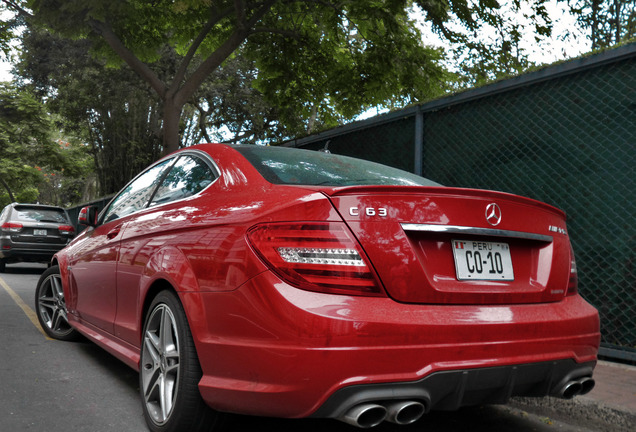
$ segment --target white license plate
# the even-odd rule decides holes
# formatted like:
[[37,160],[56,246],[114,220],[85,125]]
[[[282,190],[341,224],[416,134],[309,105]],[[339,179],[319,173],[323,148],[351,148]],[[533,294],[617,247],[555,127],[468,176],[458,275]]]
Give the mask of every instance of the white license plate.
[[514,274],[509,245],[505,243],[477,241],[463,240],[452,240],[452,246],[456,270],[456,275],[458,280],[496,280],[509,281],[514,280]]
[[35,236],[46,236],[47,234],[47,230],[45,229],[34,229],[33,233],[34,233]]

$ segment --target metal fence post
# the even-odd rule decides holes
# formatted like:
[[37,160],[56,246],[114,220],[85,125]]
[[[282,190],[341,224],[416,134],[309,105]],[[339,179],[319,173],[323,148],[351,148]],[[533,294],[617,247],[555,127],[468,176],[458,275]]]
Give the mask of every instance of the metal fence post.
[[423,142],[424,138],[423,127],[423,120],[424,114],[422,110],[418,106],[415,116],[415,122],[414,145],[414,173],[421,176],[423,175]]

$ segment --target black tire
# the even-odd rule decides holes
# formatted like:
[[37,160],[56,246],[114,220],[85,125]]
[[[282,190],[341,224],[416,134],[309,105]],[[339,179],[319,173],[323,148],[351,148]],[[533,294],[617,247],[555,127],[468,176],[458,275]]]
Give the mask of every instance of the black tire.
[[[153,432],[173,432],[186,431],[190,432],[213,431],[219,423],[220,415],[205,404],[198,389],[198,384],[202,376],[202,372],[184,310],[177,296],[171,291],[166,290],[159,293],[154,299],[145,318],[142,339],[139,380],[144,416],[148,426]],[[160,387],[162,380],[165,385]]]
[[66,305],[58,266],[52,266],[45,271],[39,279],[35,293],[35,309],[40,324],[45,333],[49,336],[55,339],[69,341],[78,339],[80,335],[68,322]]
[[0,273],[5,273],[6,269],[6,261],[3,257],[1,260],[0,258]]

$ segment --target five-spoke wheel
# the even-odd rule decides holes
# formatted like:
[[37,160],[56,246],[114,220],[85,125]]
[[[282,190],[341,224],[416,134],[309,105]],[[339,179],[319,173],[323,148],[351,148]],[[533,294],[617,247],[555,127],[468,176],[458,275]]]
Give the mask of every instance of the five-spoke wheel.
[[170,432],[183,431],[210,431],[218,415],[204,404],[198,389],[198,383],[202,375],[193,341],[183,308],[177,296],[171,291],[162,291],[154,299],[146,316],[143,332],[140,367],[140,388],[144,413],[148,426],[154,431]]
[[164,424],[169,417],[174,406],[174,402],[178,394],[178,388],[180,367],[179,362],[179,340],[175,318],[170,308],[164,304],[159,304],[152,312],[148,320],[144,334],[143,358],[141,371],[142,377],[144,401],[149,414],[155,424]]
[[52,266],[43,273],[38,282],[35,295],[35,303],[38,319],[43,329],[50,337],[61,340],[73,340],[77,338],[79,334],[69,324],[67,317],[67,312],[64,294],[58,266]]

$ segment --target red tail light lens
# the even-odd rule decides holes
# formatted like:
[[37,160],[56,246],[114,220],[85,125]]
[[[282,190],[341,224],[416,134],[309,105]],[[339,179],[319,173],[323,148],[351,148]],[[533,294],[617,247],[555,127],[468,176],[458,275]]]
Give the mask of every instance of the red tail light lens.
[[571,245],[570,247],[570,255],[571,265],[570,274],[567,291],[566,295],[574,295],[578,293],[578,279],[577,268],[573,250]]
[[58,227],[58,229],[61,235],[70,235],[74,233],[75,231],[74,227],[69,225],[62,225]]
[[377,296],[384,296],[383,292],[375,275],[368,264],[367,258],[349,230],[343,223],[287,223],[258,225],[248,232],[248,239],[255,250],[274,272],[289,284],[306,290],[339,294]]
[[22,224],[18,223],[7,222],[2,225],[2,230],[8,232],[19,232],[22,230],[23,226]]

